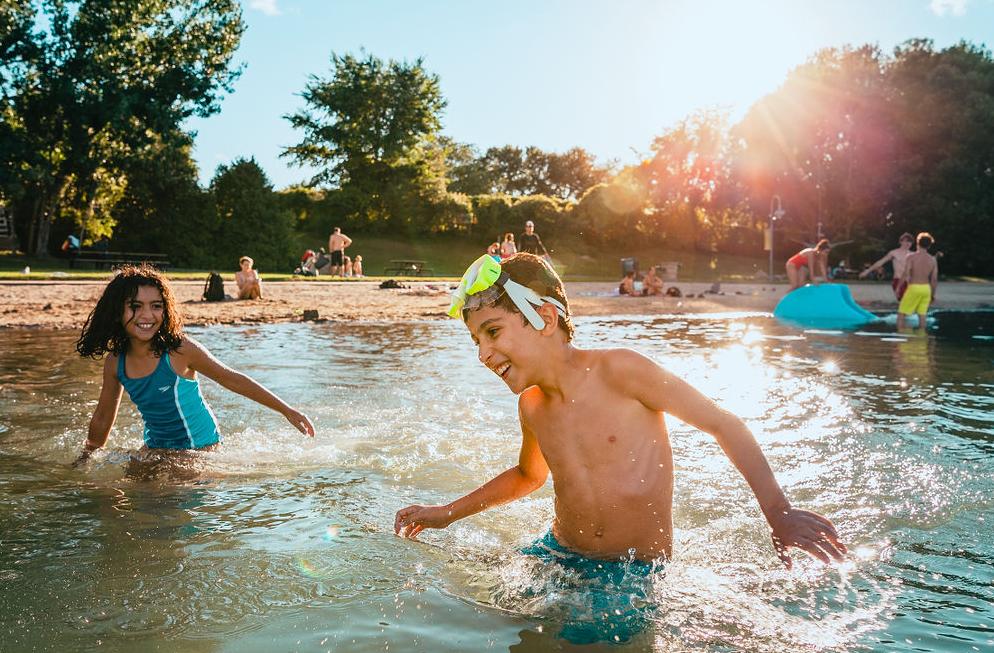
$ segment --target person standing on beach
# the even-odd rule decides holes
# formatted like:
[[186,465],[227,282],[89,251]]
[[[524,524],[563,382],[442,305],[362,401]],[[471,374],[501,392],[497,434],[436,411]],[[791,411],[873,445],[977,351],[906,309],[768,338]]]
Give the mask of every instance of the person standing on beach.
[[332,234],[330,235],[328,249],[331,257],[330,270],[331,276],[344,274],[344,250],[352,244],[352,239],[342,233],[340,227],[335,227]]
[[548,253],[539,236],[534,230],[536,225],[530,220],[525,223],[524,233],[520,235],[518,243],[518,251],[521,252],[534,254],[538,256],[547,257]]
[[910,233],[904,232],[899,239],[899,247],[891,250],[868,268],[859,274],[859,278],[863,279],[889,261],[891,262],[893,269],[892,288],[898,301],[902,299],[907,285],[904,281],[904,275],[906,262],[911,253],[911,249],[914,239]]
[[936,259],[928,251],[934,241],[933,237],[927,232],[920,232],[917,237],[917,251],[907,257],[902,280],[907,286],[899,305],[897,320],[897,326],[900,331],[905,325],[906,316],[916,313],[919,319],[918,328],[924,332],[926,324],[926,316],[928,307],[935,298],[936,293],[938,268]]

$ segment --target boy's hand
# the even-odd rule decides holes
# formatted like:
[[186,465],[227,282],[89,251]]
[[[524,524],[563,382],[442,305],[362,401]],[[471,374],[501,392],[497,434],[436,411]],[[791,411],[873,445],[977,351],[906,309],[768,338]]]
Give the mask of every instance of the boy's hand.
[[827,565],[833,559],[840,563],[848,551],[846,547],[839,539],[835,528],[827,518],[811,511],[789,508],[783,514],[772,526],[772,541],[778,556],[789,570],[792,566],[792,560],[787,553],[787,548],[794,547],[804,550]]
[[424,528],[446,528],[452,521],[452,513],[448,506],[434,506],[412,505],[397,511],[395,518],[395,534],[414,539]]
[[315,431],[313,425],[306,415],[291,408],[285,414],[285,416],[290,423],[302,433],[311,437],[315,436]]

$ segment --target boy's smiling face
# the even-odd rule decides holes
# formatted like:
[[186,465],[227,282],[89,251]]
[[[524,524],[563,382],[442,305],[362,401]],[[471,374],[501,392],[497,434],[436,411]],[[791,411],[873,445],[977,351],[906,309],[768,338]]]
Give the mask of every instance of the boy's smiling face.
[[546,342],[544,331],[535,330],[519,313],[510,312],[500,307],[486,306],[468,312],[466,324],[477,347],[479,360],[501,378],[516,395],[535,384],[534,378],[536,367],[544,357],[543,349]]

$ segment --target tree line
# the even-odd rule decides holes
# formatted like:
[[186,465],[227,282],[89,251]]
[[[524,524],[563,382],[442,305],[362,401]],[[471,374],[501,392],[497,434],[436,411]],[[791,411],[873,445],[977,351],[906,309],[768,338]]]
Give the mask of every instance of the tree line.
[[114,248],[165,252],[179,265],[210,266],[237,257],[249,243],[259,264],[274,270],[290,265],[297,233],[325,237],[331,227],[401,235],[456,234],[484,241],[530,218],[549,241],[567,233],[591,244],[647,243],[718,253],[761,254],[774,195],[787,211],[777,225],[777,251],[782,253],[823,236],[853,243],[840,251],[853,264],[873,256],[904,231],[932,230],[948,272],[994,274],[986,244],[994,221],[994,107],[994,61],[986,48],[964,42],[939,50],[929,40],[911,39],[887,54],[874,46],[826,48],[789,73],[781,87],[755,103],[737,124],[715,109],[696,112],[654,137],[642,162],[625,166],[602,162],[580,147],[559,153],[512,145],[481,150],[443,135],[444,96],[424,61],[383,60],[365,52],[332,54],[328,73],[312,76],[302,91],[303,109],[286,116],[300,140],[282,153],[289,162],[316,171],[306,183],[276,191],[254,158],[241,158],[218,168],[208,188],[201,187],[191,155],[193,136],[181,128],[188,116],[211,116],[242,70],[232,62],[245,26],[236,0],[5,0],[0,7],[0,201],[13,213],[23,250],[36,254],[52,251],[66,232],[85,230],[86,242],[109,236]]

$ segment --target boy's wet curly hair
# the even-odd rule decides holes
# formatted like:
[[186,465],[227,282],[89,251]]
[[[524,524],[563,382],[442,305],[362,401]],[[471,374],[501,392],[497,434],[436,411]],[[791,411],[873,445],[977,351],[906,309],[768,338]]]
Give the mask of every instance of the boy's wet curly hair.
[[125,306],[136,297],[140,286],[151,286],[157,288],[162,295],[164,307],[162,324],[150,343],[153,352],[159,356],[180,346],[183,335],[181,317],[176,309],[174,296],[165,277],[150,265],[144,264],[139,266],[123,266],[115,277],[108,284],[93,310],[88,317],[76,346],[77,352],[84,357],[99,358],[108,353],[119,355],[127,351],[129,340],[122,321]]
[[[565,309],[566,317],[559,315],[558,326],[565,332],[568,342],[573,340],[575,330],[572,322],[570,309],[562,281],[553,268],[541,257],[528,253],[518,253],[500,262],[501,270],[507,273],[512,280],[535,291],[541,296],[550,296],[560,301]],[[494,305],[510,312],[519,313],[521,312],[506,293],[502,293]]]

